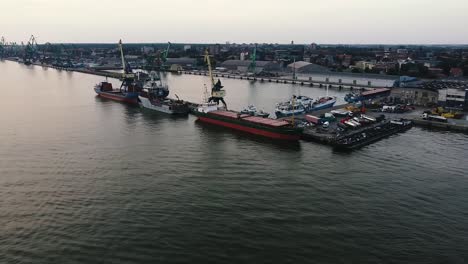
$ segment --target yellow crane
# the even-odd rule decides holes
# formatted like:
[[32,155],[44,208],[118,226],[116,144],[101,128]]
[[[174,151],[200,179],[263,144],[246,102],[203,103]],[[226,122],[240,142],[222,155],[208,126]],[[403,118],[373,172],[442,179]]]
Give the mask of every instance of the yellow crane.
[[217,103],[221,101],[226,108],[227,108],[227,106],[223,98],[224,98],[226,94],[226,90],[222,90],[223,87],[220,80],[219,79],[216,83],[213,76],[211,61],[208,49],[206,49],[205,52],[204,59],[207,64],[210,78],[212,86],[211,92],[211,96],[208,101],[213,101]]

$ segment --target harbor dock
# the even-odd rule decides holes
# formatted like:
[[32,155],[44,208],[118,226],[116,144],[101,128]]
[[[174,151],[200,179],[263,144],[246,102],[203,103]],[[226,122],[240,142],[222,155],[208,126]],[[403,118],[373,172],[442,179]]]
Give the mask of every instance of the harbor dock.
[[[238,74],[228,73],[213,73],[214,77],[221,78],[226,78],[243,80],[265,82],[276,83],[291,84],[295,84],[303,86],[326,88],[347,89],[352,91],[355,90],[361,91],[368,90],[372,90],[378,88],[382,88],[382,86],[378,86],[373,84],[369,79],[366,84],[361,84],[354,81],[351,83],[341,82],[341,78],[339,82],[337,82],[314,80],[310,77],[307,79],[294,79],[289,77],[283,76],[273,77],[251,76]],[[195,75],[208,76],[208,73],[205,71],[180,71],[177,73]]]
[[434,121],[425,120],[421,118],[412,118],[411,121],[413,121],[416,126],[418,126],[432,129],[436,129],[452,131],[459,132],[468,133],[468,121],[464,120],[448,119],[450,120],[446,123]]

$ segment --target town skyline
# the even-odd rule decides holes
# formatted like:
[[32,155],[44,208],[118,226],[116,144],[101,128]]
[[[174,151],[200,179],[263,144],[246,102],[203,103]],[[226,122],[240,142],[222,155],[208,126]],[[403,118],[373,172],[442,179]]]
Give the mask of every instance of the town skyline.
[[176,43],[245,43],[271,43],[288,44],[292,41],[297,44],[308,44],[312,43],[356,45],[362,44],[389,45],[429,45],[468,44],[468,30],[463,26],[468,24],[468,19],[465,15],[468,10],[468,3],[460,0],[449,0],[442,3],[435,3],[419,0],[409,2],[398,0],[387,3],[365,0],[352,1],[347,2],[336,0],[326,1],[320,0],[312,1],[296,0],[286,4],[280,1],[257,1],[253,3],[245,0],[235,1],[219,1],[207,0],[194,2],[185,0],[174,3],[158,1],[139,0],[133,1],[131,5],[123,1],[111,1],[107,0],[96,2],[86,0],[75,2],[51,0],[21,0],[4,3],[4,13],[0,18],[1,34],[9,42],[27,41],[31,34],[35,35],[39,42],[64,43],[114,43],[122,38],[126,43],[163,43],[169,41]]

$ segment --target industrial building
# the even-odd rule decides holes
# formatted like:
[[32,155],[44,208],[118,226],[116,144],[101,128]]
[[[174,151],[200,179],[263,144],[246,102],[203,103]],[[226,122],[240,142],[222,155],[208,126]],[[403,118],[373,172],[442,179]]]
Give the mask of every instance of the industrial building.
[[468,110],[468,87],[467,85],[456,88],[446,88],[439,90],[438,103],[442,106],[461,109]]
[[391,89],[391,95],[389,96],[389,100],[395,103],[411,104],[421,106],[428,106],[432,104],[436,104],[438,100],[438,90],[431,90],[420,87],[396,87]]
[[426,106],[430,104],[437,104],[441,106],[463,109],[468,109],[468,83],[448,81],[422,81],[415,78],[402,76],[399,80],[395,82],[394,88],[393,88],[389,99],[395,102],[406,103],[410,103],[412,104]]

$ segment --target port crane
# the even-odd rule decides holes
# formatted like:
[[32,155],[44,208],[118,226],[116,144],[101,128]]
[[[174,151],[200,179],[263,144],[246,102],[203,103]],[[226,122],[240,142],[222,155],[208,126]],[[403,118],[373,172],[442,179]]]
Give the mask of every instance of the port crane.
[[37,53],[38,49],[38,44],[34,35],[31,35],[31,36],[27,43],[24,51],[24,55],[23,60],[25,64],[32,64],[36,58]]
[[173,45],[169,41],[166,49],[161,55],[160,59],[161,63],[160,67],[162,70],[166,70],[166,66],[165,64],[167,61],[167,59],[171,45]]
[[212,71],[211,59],[207,48],[205,51],[204,59],[207,64],[210,78],[212,86],[211,92],[211,96],[208,100],[208,103],[212,101],[217,103],[217,105],[221,101],[227,110],[227,105],[223,98],[226,94],[226,90],[222,90],[223,87],[219,78],[217,82],[215,82]]
[[41,56],[40,61],[43,65],[45,63],[49,63],[49,61],[50,59],[46,56],[48,52],[50,52],[52,46],[50,42],[47,42],[43,45],[42,50],[42,58]]
[[135,79],[135,75],[132,70],[129,64],[125,60],[123,49],[123,47],[122,40],[119,40],[119,44],[118,44],[120,52],[121,57],[122,69],[123,70],[122,75],[122,84],[120,88],[121,90],[123,86],[127,87],[131,87],[133,84]]

